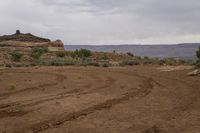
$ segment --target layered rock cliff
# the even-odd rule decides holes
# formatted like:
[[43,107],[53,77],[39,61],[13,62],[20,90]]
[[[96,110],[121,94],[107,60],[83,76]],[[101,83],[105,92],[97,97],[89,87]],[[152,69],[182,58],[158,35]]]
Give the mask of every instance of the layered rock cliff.
[[30,57],[32,49],[36,47],[45,47],[49,50],[48,51],[45,56],[50,55],[51,57],[56,55],[54,54],[59,51],[64,51],[64,45],[61,40],[53,41],[52,41],[49,39],[38,37],[33,35],[29,33],[20,33],[20,31],[16,31],[16,33],[11,35],[8,35],[0,36],[0,65],[3,65],[8,63],[9,61],[10,63],[10,54],[14,52],[15,51],[17,51],[23,54],[22,62],[29,62],[31,61],[31,57]]

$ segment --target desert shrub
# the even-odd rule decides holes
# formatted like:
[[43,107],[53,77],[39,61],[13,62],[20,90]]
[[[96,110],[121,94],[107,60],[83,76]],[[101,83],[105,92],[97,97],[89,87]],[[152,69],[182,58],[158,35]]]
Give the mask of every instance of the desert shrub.
[[40,58],[43,54],[48,52],[48,48],[46,47],[41,47],[43,46],[39,47],[34,47],[32,50],[31,57],[34,59],[40,59]]
[[[147,56],[145,56],[142,61],[144,65],[145,64],[160,64],[160,60],[156,58],[151,58]],[[161,65],[163,63],[162,61]]]
[[101,65],[97,62],[91,62],[87,64],[90,66],[94,66],[99,67]]
[[66,53],[62,51],[58,51],[60,52],[56,52],[56,56],[59,57],[65,57]]
[[23,54],[17,51],[12,51],[14,52],[10,53],[11,57],[11,60],[17,62],[19,62],[21,59],[23,55]]
[[150,58],[148,56],[144,56],[144,58],[145,60],[149,60]]
[[103,67],[109,67],[111,66],[107,63],[103,63],[102,66]]
[[148,64],[152,64],[154,63],[150,60],[145,60],[144,59],[143,64],[147,65]]
[[9,64],[4,65],[8,68],[12,68],[12,66],[13,65]]
[[164,59],[160,59],[158,62],[158,65],[164,65],[165,64],[165,60]]
[[81,50],[69,51],[65,51],[65,55],[69,57],[76,58],[86,58],[91,56],[92,54],[90,50],[84,49],[79,49]]
[[133,57],[135,56],[130,52],[128,52],[127,55]]
[[200,60],[200,46],[199,48],[196,52],[196,57],[197,55],[198,60]]
[[166,58],[165,60],[164,58],[165,64],[166,65],[173,65],[177,64],[175,59],[171,58]]
[[198,59],[197,60],[195,64],[197,67],[200,67],[200,46],[199,48],[196,52],[196,55]]
[[71,58],[65,58],[57,57],[59,58],[47,59],[43,60],[45,59],[41,59],[33,60],[31,65],[34,66],[41,66],[39,65],[44,66],[61,66],[74,65],[78,62],[77,61]]
[[71,65],[75,65],[76,64],[74,60],[70,59],[57,58],[49,60],[48,65],[55,66],[62,66]]
[[137,61],[131,60],[126,60],[128,61],[123,61],[119,64],[122,66],[130,65],[129,66],[137,65],[141,64]]
[[200,68],[200,61],[196,61],[195,65],[197,65],[195,66]]
[[147,56],[144,56],[143,60],[142,58],[142,63],[146,65],[149,64],[153,64],[153,60]]
[[81,50],[76,50],[74,53],[79,57],[83,58],[84,57],[88,57],[92,55],[90,50],[84,49],[79,49]]
[[75,51],[65,51],[65,56],[75,58],[76,56],[74,52]]
[[105,55],[100,58],[103,60],[108,60],[109,58],[109,57]]

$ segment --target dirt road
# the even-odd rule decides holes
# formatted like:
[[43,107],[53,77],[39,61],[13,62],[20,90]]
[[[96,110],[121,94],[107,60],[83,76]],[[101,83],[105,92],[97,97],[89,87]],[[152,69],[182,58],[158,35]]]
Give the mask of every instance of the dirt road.
[[9,69],[0,69],[0,133],[88,133],[200,133],[200,77],[188,77],[187,74],[190,70],[161,71],[155,66],[138,66],[136,67],[113,68],[83,67],[44,67]]

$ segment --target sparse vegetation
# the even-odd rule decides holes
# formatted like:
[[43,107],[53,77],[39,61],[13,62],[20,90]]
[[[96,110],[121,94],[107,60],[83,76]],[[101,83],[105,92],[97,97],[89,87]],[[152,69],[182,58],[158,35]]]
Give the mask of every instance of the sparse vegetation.
[[130,52],[128,52],[127,55],[133,57],[135,56]]
[[46,60],[42,59],[33,60],[33,61],[31,65],[34,66],[42,65],[47,66],[63,66],[70,65],[74,65],[78,62],[74,59],[72,58],[63,58],[59,57],[57,58],[49,59],[44,59]]
[[196,52],[196,55],[198,59],[197,59],[196,63],[195,63],[197,67],[200,67],[200,46],[199,48]]
[[109,58],[105,55],[100,59],[104,60],[108,60]]
[[103,62],[102,67],[110,67],[110,64],[106,63],[104,63]]
[[11,57],[11,60],[15,62],[19,62],[21,59],[23,55],[23,54],[17,51],[12,51],[14,52],[10,53]]
[[66,53],[62,51],[60,51],[56,53],[56,56],[59,57],[65,57],[66,55]]
[[40,58],[43,54],[48,52],[48,48],[46,47],[34,47],[32,50],[31,57],[34,59],[40,59]]
[[[74,58],[86,58],[92,56],[92,54],[90,50],[84,49],[79,49],[81,50],[69,51],[65,51],[65,56],[71,57]],[[62,56],[63,56],[63,54],[61,55],[61,53],[58,53]]]
[[81,58],[88,57],[92,55],[90,50],[84,49],[79,49],[81,50],[77,50],[73,53],[76,53],[74,54]]
[[119,64],[122,66],[130,65],[129,66],[137,65],[141,64],[137,61],[133,60],[125,60],[127,61],[123,61]]

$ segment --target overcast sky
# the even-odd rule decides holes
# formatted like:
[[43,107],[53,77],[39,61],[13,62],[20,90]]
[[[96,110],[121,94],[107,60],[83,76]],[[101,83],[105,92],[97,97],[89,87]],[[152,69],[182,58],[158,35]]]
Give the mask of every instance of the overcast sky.
[[0,0],[0,35],[14,33],[18,28],[23,32],[29,32],[36,35],[49,38],[53,40],[60,39],[66,44],[134,44],[171,43],[194,42],[200,42],[200,0]]

